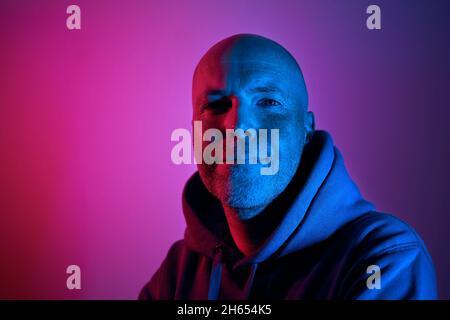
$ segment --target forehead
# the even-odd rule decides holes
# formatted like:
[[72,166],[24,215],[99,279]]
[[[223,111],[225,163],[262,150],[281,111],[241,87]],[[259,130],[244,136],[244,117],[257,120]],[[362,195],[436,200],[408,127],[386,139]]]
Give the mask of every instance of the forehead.
[[273,61],[266,59],[231,59],[228,57],[219,59],[209,59],[201,63],[198,68],[194,77],[193,90],[195,95],[201,94],[210,90],[222,90],[235,91],[245,89],[250,89],[256,86],[275,86],[283,90],[289,91],[299,86],[299,75],[295,67],[278,60]]

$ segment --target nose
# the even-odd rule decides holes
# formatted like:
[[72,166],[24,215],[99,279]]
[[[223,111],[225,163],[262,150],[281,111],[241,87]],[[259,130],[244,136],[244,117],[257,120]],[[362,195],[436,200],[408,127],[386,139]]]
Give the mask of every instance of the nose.
[[250,104],[246,103],[244,99],[234,95],[229,97],[231,101],[231,107],[228,111],[226,116],[224,125],[226,129],[243,129],[244,131],[250,128],[254,128],[253,126],[254,118],[252,115],[252,110]]
[[229,99],[231,103],[231,107],[230,108],[227,112],[223,122],[223,129],[235,129],[237,124],[238,116],[239,101],[237,97],[233,95],[232,95],[227,98]]

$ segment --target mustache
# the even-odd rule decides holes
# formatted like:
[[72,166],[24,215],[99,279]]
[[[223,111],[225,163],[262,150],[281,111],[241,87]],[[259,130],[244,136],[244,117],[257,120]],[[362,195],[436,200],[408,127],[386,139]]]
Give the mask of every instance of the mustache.
[[[214,128],[210,128],[203,132],[202,125],[202,121],[194,121],[193,131],[194,163],[203,165],[203,161],[206,165],[226,163],[227,164],[257,164],[258,162],[270,166],[260,168],[261,175],[273,175],[277,173],[279,168],[279,129],[260,129],[256,130],[251,128],[244,131],[243,129],[225,129],[225,136],[221,130]],[[186,140],[192,138],[188,130],[180,128],[175,130],[171,136],[171,141],[179,141],[172,149],[171,155],[172,161],[176,164],[189,164],[191,159],[191,152],[190,147],[186,146]]]

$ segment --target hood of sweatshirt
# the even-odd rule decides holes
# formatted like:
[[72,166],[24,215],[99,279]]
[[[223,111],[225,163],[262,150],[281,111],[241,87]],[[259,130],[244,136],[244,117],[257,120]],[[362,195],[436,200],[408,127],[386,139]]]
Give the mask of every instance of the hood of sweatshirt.
[[309,247],[327,239],[344,225],[364,214],[375,209],[371,203],[363,199],[357,187],[348,174],[341,153],[334,145],[331,137],[326,131],[316,131],[311,140],[305,148],[302,155],[302,159],[296,174],[286,189],[274,202],[281,202],[273,207],[277,210],[283,210],[283,217],[271,234],[252,256],[243,256],[236,247],[230,233],[225,215],[219,201],[206,189],[197,171],[187,182],[183,192],[183,209],[187,226],[184,237],[187,246],[192,250],[213,260],[211,272],[208,299],[217,299],[219,293],[222,269],[223,263],[229,263],[233,269],[247,265],[252,268],[244,290],[250,292],[257,265],[269,259],[275,259]]

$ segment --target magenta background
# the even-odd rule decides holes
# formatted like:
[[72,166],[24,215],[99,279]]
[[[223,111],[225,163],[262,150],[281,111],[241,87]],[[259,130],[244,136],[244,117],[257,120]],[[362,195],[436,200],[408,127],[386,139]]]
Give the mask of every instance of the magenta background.
[[[270,37],[287,47],[302,65],[310,95],[310,109],[315,112],[318,127],[330,131],[343,154],[350,172],[367,198],[375,203],[378,209],[395,214],[410,223],[424,239],[435,261],[441,298],[450,298],[449,215],[450,202],[448,189],[450,156],[449,147],[450,68],[449,29],[450,4],[446,1],[231,1],[25,1],[1,0],[0,8],[0,298],[113,299],[120,298],[133,299],[161,262],[171,244],[182,236],[184,228],[180,198],[183,185],[196,167],[172,165],[170,133],[180,127],[190,128],[191,107],[190,96],[192,72],[200,56],[215,42],[234,33],[249,32]],[[368,31],[365,26],[365,9],[373,2],[381,6],[383,31]],[[82,270],[82,291],[67,291],[65,268],[70,264],[79,264]],[[66,7],[73,3],[80,5],[82,13],[82,31],[66,30]]]

